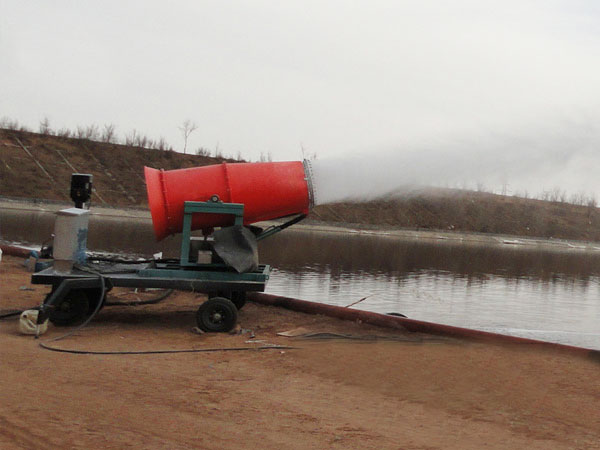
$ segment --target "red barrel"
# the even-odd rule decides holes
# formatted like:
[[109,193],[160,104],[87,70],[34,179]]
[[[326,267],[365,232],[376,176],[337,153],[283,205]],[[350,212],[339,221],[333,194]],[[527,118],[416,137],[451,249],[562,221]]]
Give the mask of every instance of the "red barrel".
[[[308,214],[312,196],[309,192],[308,176],[305,172],[303,163],[299,161],[289,162],[245,163],[222,164],[185,169],[165,171],[145,167],[145,175],[148,199],[155,235],[159,241],[169,235],[181,232],[182,228],[184,205],[184,201],[207,201],[215,194],[224,202],[244,204],[244,224],[248,224],[298,214]],[[233,225],[233,217],[228,215],[202,214],[195,214],[192,223],[192,229],[209,230],[214,227]]]

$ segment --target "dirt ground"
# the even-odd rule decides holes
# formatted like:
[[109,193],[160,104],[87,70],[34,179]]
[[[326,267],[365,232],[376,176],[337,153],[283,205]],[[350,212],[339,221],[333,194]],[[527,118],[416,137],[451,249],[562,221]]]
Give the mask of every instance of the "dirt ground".
[[[241,334],[194,334],[194,313],[201,299],[190,293],[177,293],[160,305],[104,308],[91,324],[71,337],[53,344],[58,347],[85,350],[139,350],[250,347],[272,344],[289,345],[295,349],[144,355],[81,355],[44,351],[32,337],[19,335],[16,318],[0,320],[0,449],[112,448],[204,448],[209,449],[270,448],[475,449],[540,448],[600,448],[600,362],[576,356],[520,346],[505,347],[410,335],[320,316],[312,316],[249,303],[240,313]],[[5,256],[0,264],[0,311],[28,307],[39,303],[49,288],[31,285],[22,260]],[[304,339],[281,337],[275,333],[300,327],[315,332],[347,333],[354,336],[377,335],[379,340],[341,339]],[[53,338],[67,331],[52,326],[41,339]],[[136,295],[116,290],[110,295],[132,300]]]

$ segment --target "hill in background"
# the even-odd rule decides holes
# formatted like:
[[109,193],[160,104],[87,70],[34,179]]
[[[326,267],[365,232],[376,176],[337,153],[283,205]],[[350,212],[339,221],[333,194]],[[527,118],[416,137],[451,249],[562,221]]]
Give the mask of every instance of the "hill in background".
[[[182,154],[171,151],[92,141],[87,139],[54,136],[23,131],[0,129],[0,196],[33,199],[56,200],[70,202],[69,193],[70,176],[72,172],[91,173],[94,177],[93,203],[97,205],[127,207],[147,207],[143,167],[148,166],[168,170],[236,161],[229,159]],[[600,218],[594,201],[586,206],[569,204],[563,201],[546,201],[497,195],[488,193],[443,189],[415,191],[409,195],[360,203],[350,202],[317,206],[312,212],[311,219],[316,221],[370,227],[449,230],[600,241]]]
[[504,234],[521,236],[600,241],[600,218],[598,208],[592,205],[586,206],[514,197],[478,192],[444,189],[446,190],[426,190],[415,192],[403,197],[384,199],[361,203],[339,203],[320,206],[315,209],[315,214],[321,221],[355,223],[364,226],[372,226],[388,228],[432,229],[439,230]]
[[229,160],[205,156],[185,155],[170,151],[99,142],[84,139],[53,136],[21,131],[0,129],[0,195],[10,197],[31,198],[66,201],[70,202],[69,191],[71,173],[76,172],[94,174],[92,203],[107,206],[135,207],[147,205],[143,166],[148,166],[167,170],[214,164]]

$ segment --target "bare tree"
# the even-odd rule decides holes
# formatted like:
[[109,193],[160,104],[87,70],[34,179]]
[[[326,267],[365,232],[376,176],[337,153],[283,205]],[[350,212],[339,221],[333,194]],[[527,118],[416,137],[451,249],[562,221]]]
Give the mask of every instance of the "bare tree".
[[64,137],[68,138],[69,137],[73,134],[71,130],[65,127],[60,129],[56,132],[57,136]]
[[115,125],[111,123],[112,124],[106,124],[104,125],[101,138],[103,142],[107,143],[111,143],[115,142],[113,141],[115,137]]
[[168,145],[164,137],[161,136],[158,141],[157,140],[156,147],[160,150],[166,150],[168,146]]
[[549,194],[549,201],[559,203],[557,202],[561,202],[564,203],[566,199],[566,192],[559,187],[555,186],[557,187],[552,188],[552,189]]
[[137,138],[136,139],[135,144],[137,147],[146,148],[148,144],[149,140],[149,138],[145,135],[138,134]]
[[17,120],[8,118],[9,117],[5,117],[2,119],[2,123],[1,127],[7,129],[11,130],[15,130],[19,129],[19,124]]
[[76,129],[76,134],[77,138],[81,139],[85,138],[86,132],[86,128],[83,126],[78,125]]
[[48,117],[44,117],[44,118],[40,123],[39,130],[40,134],[48,135],[52,134],[52,131],[50,126],[50,122]]
[[192,132],[197,129],[197,124],[196,124],[189,119],[186,119],[183,123],[179,128],[182,133],[183,139],[184,137],[184,154],[186,153],[188,140],[189,137]]
[[214,157],[218,158],[222,158],[223,156],[223,154],[219,146],[220,143],[218,142],[217,141],[214,152]]
[[206,157],[210,156],[210,150],[206,148],[202,147],[198,147],[196,151],[196,155],[200,156],[204,156]]
[[597,207],[597,202],[595,194],[594,195],[593,193],[589,195],[587,202],[587,206],[591,209],[593,209]]
[[99,129],[97,125],[93,124],[88,126],[85,130],[85,138],[89,140],[96,141],[98,140],[99,133]]
[[15,119],[11,119],[7,117],[3,117],[0,121],[0,128],[11,130],[14,130],[29,131],[27,127],[23,125],[20,125],[18,121]]
[[131,133],[125,135],[125,144],[128,146],[134,146],[136,143],[138,139],[138,133],[136,129],[133,129]]

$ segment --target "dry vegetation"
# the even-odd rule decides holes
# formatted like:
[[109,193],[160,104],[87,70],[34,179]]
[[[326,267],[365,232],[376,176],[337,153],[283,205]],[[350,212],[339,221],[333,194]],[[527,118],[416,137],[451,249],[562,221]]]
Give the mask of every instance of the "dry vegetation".
[[[96,126],[80,127],[74,132],[69,131],[55,132],[49,129],[49,123],[42,121],[39,134],[24,130],[16,122],[3,121],[4,129],[0,129],[0,196],[68,201],[68,187],[71,172],[93,173],[95,190],[93,200],[94,204],[129,207],[145,207],[147,202],[143,174],[143,165],[167,170],[205,165],[234,160],[208,156],[209,152],[201,148],[193,156],[177,153],[163,140],[153,141],[135,131],[125,136],[125,144],[118,144],[112,124],[101,128]],[[559,189],[540,194],[542,200],[480,192],[439,189],[419,192],[406,196],[361,203],[340,203],[316,207],[312,219],[319,221],[377,227],[447,230],[600,241],[600,219],[595,198],[581,194],[569,197]],[[262,155],[261,160],[269,160],[270,156]]]
[[408,196],[360,203],[340,203],[319,206],[315,210],[316,216],[322,221],[354,223],[371,226],[397,227],[416,229],[430,229],[503,234],[538,237],[586,240],[600,240],[600,214],[595,204],[577,205],[559,201],[548,201],[498,195],[489,193],[442,189],[425,191]]
[[100,142],[87,138],[46,135],[19,130],[0,129],[0,196],[69,201],[69,186],[70,174],[74,172],[91,173],[94,177],[94,195],[92,200],[95,204],[132,207],[146,205],[146,196],[143,172],[143,167],[148,166],[167,170],[198,166],[234,160],[202,155],[183,155],[175,152],[165,146],[165,150],[146,148],[141,144],[148,145],[149,140],[133,132],[133,137],[126,137],[127,144]]

